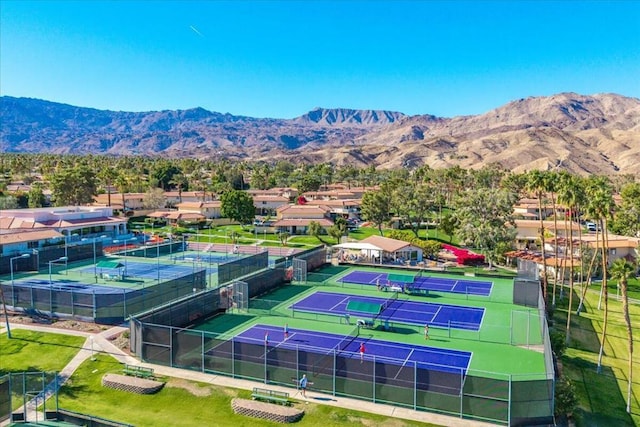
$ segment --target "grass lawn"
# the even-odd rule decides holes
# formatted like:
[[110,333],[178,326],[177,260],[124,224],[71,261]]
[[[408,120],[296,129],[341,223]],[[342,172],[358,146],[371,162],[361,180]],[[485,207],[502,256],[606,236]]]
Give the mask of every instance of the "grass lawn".
[[[133,424],[139,427],[165,425],[178,425],[182,427],[221,426],[273,426],[278,424],[235,414],[231,408],[231,400],[236,397],[250,399],[250,391],[218,387],[179,379],[165,378],[166,386],[155,395],[141,395],[104,388],[101,384],[101,378],[106,373],[117,373],[121,371],[121,365],[109,356],[100,354],[95,362],[89,361],[84,362],[72,377],[70,383],[62,388],[59,398],[60,407],[117,421]],[[369,425],[392,426],[425,426],[423,423],[408,421],[311,403],[306,406],[296,402],[295,407],[304,407],[305,415],[296,426],[315,426],[336,427]]]
[[84,337],[29,331],[21,329],[12,329],[12,339],[8,339],[5,332],[0,337],[0,374],[4,374],[9,372],[42,371],[50,372],[59,371],[72,359],[82,346],[85,341]]
[[[598,374],[596,370],[602,330],[602,321],[603,311],[597,310],[598,296],[597,292],[588,292],[585,311],[579,316],[575,316],[575,309],[577,305],[577,298],[574,294],[574,308],[571,324],[571,343],[561,360],[565,374],[572,382],[576,389],[580,404],[579,408],[574,417],[578,426],[640,426],[640,359],[638,351],[640,341],[640,305],[630,305],[630,313],[634,336],[634,381],[632,386],[631,415],[626,413],[628,358],[628,345],[626,329],[622,316],[621,304],[609,295],[609,317],[602,372]],[[554,315],[554,330],[564,331],[566,324],[567,296],[558,305]]]
[[[168,383],[163,390],[154,395],[139,395],[105,388],[100,384],[104,373],[120,373],[123,366],[109,355],[98,354],[95,362],[86,360],[62,388],[59,395],[59,407],[116,421],[131,423],[138,427],[166,425],[195,426],[275,426],[273,422],[263,421],[234,414],[229,404],[234,397],[250,398],[250,391],[219,387],[173,378],[163,378]],[[0,373],[30,371],[60,371],[74,356],[81,347],[85,338],[52,333],[45,333],[14,329],[10,341],[4,333],[0,338]],[[426,424],[311,403],[304,406],[306,416],[296,425],[305,426],[322,425],[328,427],[375,425],[399,427],[408,426],[422,426]]]

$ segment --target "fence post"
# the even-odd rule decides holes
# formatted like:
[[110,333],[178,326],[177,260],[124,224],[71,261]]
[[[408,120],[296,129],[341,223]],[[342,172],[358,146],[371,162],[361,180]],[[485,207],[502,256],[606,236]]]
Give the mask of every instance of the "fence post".
[[204,372],[205,372],[205,359],[204,340],[204,331],[201,331],[201,371]]
[[464,408],[463,410],[464,399],[464,389],[463,391],[464,385],[464,376],[463,369],[460,369],[460,418],[464,418],[463,417]]
[[512,396],[512,374],[509,374],[509,378],[508,397],[508,414],[507,425],[511,427],[511,416]]
[[266,384],[268,383],[267,376],[267,368],[268,348],[268,343],[265,339],[264,350],[264,383]]
[[413,382],[414,396],[414,410],[417,410],[417,363],[418,362],[414,361],[414,384]]
[[173,367],[173,342],[174,328],[173,326],[169,328],[170,338],[169,351],[170,349],[170,367]]
[[373,403],[377,402],[376,401],[376,368],[375,370],[376,362],[376,358],[374,354],[373,359],[372,385],[373,390],[372,388]]
[[337,351],[333,350],[333,358],[332,387],[332,392],[333,396],[336,396],[336,379],[337,361],[336,352]]

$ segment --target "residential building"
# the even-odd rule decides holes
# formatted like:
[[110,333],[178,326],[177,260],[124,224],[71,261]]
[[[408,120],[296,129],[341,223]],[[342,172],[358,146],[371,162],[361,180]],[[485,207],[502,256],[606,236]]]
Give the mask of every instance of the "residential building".
[[304,205],[287,205],[280,207],[277,211],[277,218],[273,225],[280,232],[287,232],[291,234],[306,234],[310,223],[316,221],[321,227],[326,228],[333,226],[334,224],[330,217],[330,208],[324,206]]

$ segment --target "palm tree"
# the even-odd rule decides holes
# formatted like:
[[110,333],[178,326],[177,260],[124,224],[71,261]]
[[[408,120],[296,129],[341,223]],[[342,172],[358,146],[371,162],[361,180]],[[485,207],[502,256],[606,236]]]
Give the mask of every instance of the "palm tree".
[[[559,201],[564,204],[568,211],[568,218],[565,218],[569,225],[565,227],[565,239],[568,239],[569,247],[569,299],[567,315],[566,334],[566,344],[569,345],[570,341],[570,327],[572,307],[572,303],[574,291],[574,258],[573,235],[573,215],[578,209],[584,198],[581,184],[578,178],[571,176],[563,180],[559,195]],[[566,265],[566,252],[564,259]]]
[[629,363],[628,368],[628,378],[627,401],[626,411],[630,414],[631,410],[630,406],[631,400],[632,375],[633,347],[633,339],[631,323],[629,314],[628,297],[628,282],[629,278],[633,277],[637,267],[623,258],[615,260],[611,268],[611,275],[612,279],[618,280],[618,285],[621,289],[623,314],[627,330],[628,342]]
[[[559,187],[559,177],[558,173],[554,171],[551,171],[546,173],[545,189],[550,195],[551,199],[554,224],[554,233],[556,236],[554,247],[554,259],[557,261],[559,257],[559,248],[557,240],[557,235],[558,225],[557,221],[558,215],[557,194]],[[556,289],[558,281],[558,267],[556,262],[556,266],[554,270],[554,276],[552,294],[552,307],[555,307],[556,303]]]
[[547,276],[547,265],[545,249],[545,232],[543,216],[543,207],[542,209],[545,185],[545,177],[544,173],[538,170],[534,170],[530,172],[527,182],[527,188],[535,193],[538,200],[538,213],[540,224],[541,253],[543,266],[542,281],[543,299],[546,305],[547,297],[547,289],[548,285]]
[[608,181],[603,180],[596,193],[594,202],[597,207],[600,218],[600,226],[603,233],[602,256],[602,284],[601,293],[604,298],[604,303],[603,326],[601,342],[598,359],[597,372],[601,373],[602,360],[606,338],[608,319],[608,293],[607,284],[608,262],[608,239],[607,220],[611,215],[614,204],[611,187]]
[[[596,203],[598,199],[597,194],[599,187],[600,178],[596,177],[595,179],[590,179],[586,184],[585,190],[587,203],[585,205],[585,210],[588,218],[599,223],[600,221],[600,215],[598,207]],[[586,284],[583,286],[579,304],[575,314],[579,315],[583,307],[587,290],[589,289],[596,264],[599,246],[600,234],[600,227],[596,227],[595,244],[594,250],[586,277]],[[583,255],[581,251],[581,258]]]

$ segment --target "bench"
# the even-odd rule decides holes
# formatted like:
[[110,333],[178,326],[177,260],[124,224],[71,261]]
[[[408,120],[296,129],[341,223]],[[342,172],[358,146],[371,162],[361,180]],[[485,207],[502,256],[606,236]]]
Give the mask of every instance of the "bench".
[[125,364],[123,371],[124,374],[141,378],[152,378],[154,375],[154,369],[144,367]]
[[252,399],[257,400],[262,400],[275,403],[279,403],[284,405],[288,405],[291,403],[289,399],[289,393],[285,392],[281,392],[262,388],[254,387],[252,394]]

